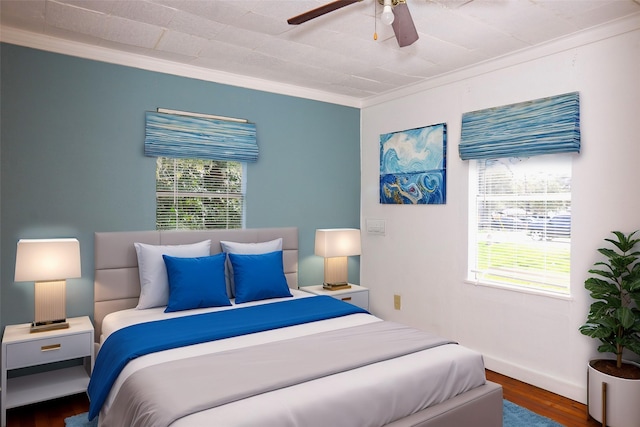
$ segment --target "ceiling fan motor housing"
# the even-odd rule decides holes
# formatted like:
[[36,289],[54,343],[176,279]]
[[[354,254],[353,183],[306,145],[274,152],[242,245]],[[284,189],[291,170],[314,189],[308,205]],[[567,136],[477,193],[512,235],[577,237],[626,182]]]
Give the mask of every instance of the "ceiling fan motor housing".
[[[410,45],[416,41],[419,37],[408,8],[406,0],[387,0],[387,7],[391,3],[393,10],[393,19],[390,20],[399,46],[404,47]],[[286,21],[292,25],[298,25],[326,14],[364,0],[336,0],[291,18]],[[379,4],[385,6],[385,0],[378,0]]]

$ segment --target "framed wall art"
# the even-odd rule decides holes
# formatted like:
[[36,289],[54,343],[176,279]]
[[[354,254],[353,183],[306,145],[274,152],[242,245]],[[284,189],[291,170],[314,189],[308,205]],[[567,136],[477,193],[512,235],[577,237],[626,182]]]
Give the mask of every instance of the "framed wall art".
[[389,133],[380,135],[380,204],[446,204],[446,123],[441,123],[424,127]]

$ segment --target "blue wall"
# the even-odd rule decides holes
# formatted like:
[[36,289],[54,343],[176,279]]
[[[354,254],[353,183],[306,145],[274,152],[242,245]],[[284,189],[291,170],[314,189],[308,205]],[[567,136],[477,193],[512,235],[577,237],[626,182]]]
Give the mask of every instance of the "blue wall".
[[[360,113],[358,109],[81,59],[1,43],[0,240],[1,325],[28,322],[33,319],[33,283],[13,283],[16,243],[19,238],[77,237],[80,241],[82,256],[82,278],[69,280],[67,287],[67,316],[93,314],[93,232],[98,231],[147,230],[155,228],[155,159],[143,156],[144,113],[159,107],[245,118],[256,124],[260,156],[258,162],[247,166],[247,227],[297,226],[299,230],[300,258],[299,285],[322,283],[323,260],[313,255],[314,229],[328,227],[359,227],[360,211]],[[359,267],[356,259],[350,261],[350,280],[359,283]]]

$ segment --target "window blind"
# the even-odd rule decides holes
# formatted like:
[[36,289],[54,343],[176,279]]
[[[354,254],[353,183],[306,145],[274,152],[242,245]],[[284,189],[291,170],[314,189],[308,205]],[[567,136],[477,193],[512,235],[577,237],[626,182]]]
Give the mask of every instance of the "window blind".
[[249,123],[153,112],[146,112],[144,152],[146,156],[161,157],[202,159],[226,161],[255,162],[258,158],[258,149],[255,124]]
[[505,158],[493,160],[478,160],[471,163],[470,202],[470,254],[469,279],[475,281],[565,294],[569,293],[571,234],[571,156],[567,154],[546,156],[537,156],[525,159]]
[[462,160],[477,159],[489,159],[513,157],[529,157],[538,155],[580,151],[579,92],[574,92],[561,95],[466,113],[462,117],[461,141],[459,145],[459,154]]
[[156,159],[156,229],[221,229],[242,228],[244,211],[243,163],[235,162],[216,161],[201,159],[180,159],[161,157]]

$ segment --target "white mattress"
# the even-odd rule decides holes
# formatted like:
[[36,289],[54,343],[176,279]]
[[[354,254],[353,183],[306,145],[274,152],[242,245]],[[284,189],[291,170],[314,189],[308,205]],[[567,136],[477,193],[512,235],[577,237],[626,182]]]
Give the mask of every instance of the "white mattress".
[[[308,427],[343,426],[381,426],[462,393],[485,383],[484,365],[480,354],[455,344],[450,344],[416,353],[242,400],[188,416],[173,423],[173,427],[218,426],[248,426],[273,427],[300,426]],[[125,379],[134,372],[147,366],[181,358],[245,347],[326,331],[380,321],[377,317],[365,313],[346,316],[165,351],[141,357],[130,362],[121,373],[101,411],[108,411],[115,395]],[[108,315],[103,322],[103,339],[119,328],[138,322],[148,321],[168,317],[161,308],[148,310],[126,310]],[[209,309],[172,313],[171,317],[233,308]],[[314,297],[309,293],[293,290],[294,298]],[[261,305],[275,300],[255,302]]]

